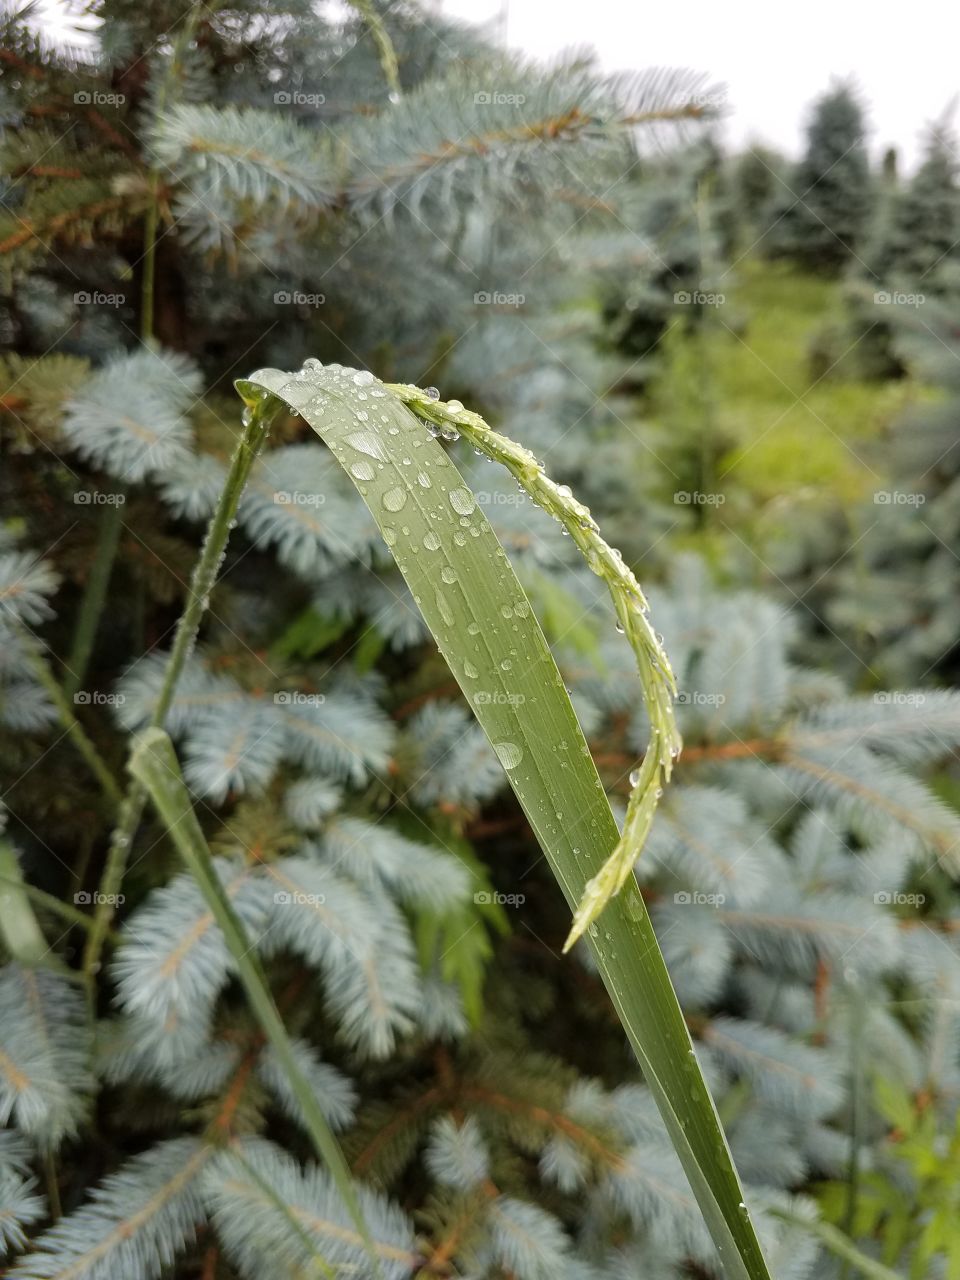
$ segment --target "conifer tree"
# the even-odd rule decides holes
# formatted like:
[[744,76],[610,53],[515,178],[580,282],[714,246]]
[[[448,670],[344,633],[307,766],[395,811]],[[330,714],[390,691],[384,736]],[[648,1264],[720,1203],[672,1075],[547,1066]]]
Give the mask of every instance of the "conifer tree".
[[770,247],[795,259],[802,267],[833,276],[852,264],[861,249],[871,206],[872,182],[865,143],[865,122],[862,108],[852,89],[843,84],[827,92],[815,103],[807,132],[805,153],[790,175],[786,190],[780,191],[770,212]]
[[[342,1186],[314,1157],[315,1110],[342,1142],[382,1276],[598,1280],[719,1274],[718,1259],[653,1101],[585,951],[560,958],[569,914],[485,741],[347,478],[296,415],[280,416],[246,479],[227,556],[198,598],[189,575],[234,457],[238,414],[227,383],[262,362],[340,361],[457,394],[521,439],[614,523],[625,560],[646,565],[651,541],[636,498],[652,463],[635,403],[624,394],[633,362],[597,345],[602,284],[660,243],[661,169],[646,159],[650,184],[629,180],[651,129],[674,141],[703,115],[698,77],[664,73],[610,79],[580,62],[547,71],[504,59],[473,32],[409,6],[344,18],[291,2],[266,25],[256,6],[161,8],[104,0],[96,58],[46,49],[21,17],[4,30],[5,182],[2,421],[4,526],[0,563],[0,705],[7,828],[0,855],[0,922],[0,1234],[13,1280],[376,1275]],[[795,620],[769,598],[714,587],[704,563],[689,556],[651,594],[677,673],[685,750],[637,871],[747,1187],[747,1202],[778,1280],[837,1275],[807,1187],[873,1158],[888,1129],[863,1082],[873,1060],[943,1117],[955,1106],[960,968],[953,888],[960,823],[927,780],[960,737],[960,709],[952,693],[858,694],[808,664]],[[444,446],[489,515],[545,628],[612,797],[622,805],[651,727],[629,652],[600,601],[603,589],[545,514],[449,433]],[[101,897],[131,734],[159,717],[175,744],[217,881],[276,1004],[308,1105],[252,1010],[231,938],[150,809],[120,848],[119,890]],[[207,612],[173,691],[165,688],[174,632],[184,601]]]

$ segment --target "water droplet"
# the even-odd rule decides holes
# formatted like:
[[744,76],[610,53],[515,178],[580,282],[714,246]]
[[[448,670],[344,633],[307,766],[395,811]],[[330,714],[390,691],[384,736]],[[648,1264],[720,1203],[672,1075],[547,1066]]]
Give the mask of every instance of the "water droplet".
[[432,386],[427,388],[426,389],[426,394],[429,399],[433,401],[439,400],[440,396],[439,388]]
[[447,565],[442,568],[441,573],[441,577],[444,582],[451,584],[457,581],[457,575],[452,566]]
[[448,603],[445,597],[439,588],[435,588],[435,597],[437,606],[443,621],[447,626],[453,626],[455,620]]
[[418,482],[422,487],[427,489],[432,487],[432,483],[429,476],[424,472],[420,472],[418,475]]
[[462,412],[464,408],[463,404],[458,400],[453,400],[447,401],[447,408],[450,413],[454,414]]
[[479,634],[481,628],[477,622],[473,621],[468,624],[467,630],[470,635],[475,635]]
[[246,427],[250,425],[253,419],[254,413],[252,406],[246,405],[242,411],[241,420],[243,426]]
[[425,549],[435,551],[440,548],[441,542],[439,535],[435,531],[430,531],[422,538],[422,544]]
[[322,362],[317,358],[311,357],[303,361],[302,370],[309,372],[315,372],[322,369]]
[[632,770],[629,776],[629,782],[632,787],[636,787],[640,780],[640,768]]
[[382,498],[382,506],[389,511],[396,513],[403,509],[407,499],[407,493],[402,487],[395,487],[386,492]]
[[357,451],[379,460],[386,461],[380,441],[371,432],[359,431],[345,436],[343,441]]
[[510,740],[494,744],[495,750],[504,769],[511,770],[519,765],[523,757],[523,748]]
[[375,475],[374,468],[369,462],[362,461],[353,463],[350,467],[350,473],[356,479],[362,481],[369,481],[374,479]]
[[449,497],[450,503],[456,513],[462,516],[466,516],[472,513],[475,509],[476,505],[476,501],[473,494],[468,490],[464,488],[458,488],[451,491]]
[[478,670],[469,660],[464,663],[464,674],[469,678],[474,679],[478,677]]

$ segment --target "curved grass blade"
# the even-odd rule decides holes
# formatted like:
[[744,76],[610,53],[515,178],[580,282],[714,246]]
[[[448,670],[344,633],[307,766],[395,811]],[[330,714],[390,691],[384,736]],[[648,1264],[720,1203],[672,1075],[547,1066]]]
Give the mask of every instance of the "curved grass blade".
[[197,884],[228,946],[252,1011],[271,1046],[301,1108],[316,1151],[329,1170],[370,1257],[374,1276],[382,1277],[383,1271],[342,1150],[300,1067],[284,1023],[273,1000],[257,952],[216,873],[210,851],[194,810],[171,739],[163,729],[148,728],[136,738],[129,762],[130,772],[152,800],[159,816]]
[[[601,870],[620,837],[587,744],[546,641],[502,547],[460,475],[427,427],[370,374],[311,362],[296,375],[266,368],[237,383],[238,392],[252,406],[274,395],[311,425],[349,474],[379,526],[445,658],[500,759],[571,909],[581,902],[587,882]],[[717,1114],[704,1080],[635,878],[628,877],[622,892],[605,909],[601,926],[592,925],[585,935],[702,1210],[729,1280],[771,1280]]]

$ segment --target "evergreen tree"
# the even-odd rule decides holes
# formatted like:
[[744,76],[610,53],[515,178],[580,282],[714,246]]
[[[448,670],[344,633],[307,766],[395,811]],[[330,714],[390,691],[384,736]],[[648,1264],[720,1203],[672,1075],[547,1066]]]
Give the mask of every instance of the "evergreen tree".
[[[159,7],[104,0],[98,55],[85,62],[42,47],[21,18],[4,30],[5,184],[2,417],[4,526],[0,565],[0,699],[7,837],[0,845],[0,924],[0,1232],[14,1280],[375,1275],[341,1185],[312,1159],[311,1116],[242,995],[238,960],[195,880],[179,871],[166,829],[149,812],[133,835],[120,902],[97,901],[130,734],[158,715],[173,628],[238,429],[227,380],[264,360],[292,367],[308,354],[442,386],[502,422],[614,521],[626,559],[646,565],[651,541],[636,508],[651,449],[627,386],[633,361],[597,348],[598,276],[633,271],[641,229],[656,249],[663,169],[646,160],[647,183],[631,183],[641,129],[679,130],[701,118],[697,77],[664,73],[613,80],[578,62],[547,71],[505,60],[473,33],[409,7],[342,18],[292,2],[265,24],[255,7]],[[176,745],[218,878],[279,1007],[308,1096],[343,1142],[383,1276],[598,1280],[719,1274],[716,1251],[587,953],[560,958],[569,915],[489,746],[468,712],[349,481],[295,415],[284,416],[251,471],[201,634],[162,719]],[[652,598],[677,670],[686,749],[638,870],[778,1280],[840,1274],[821,1244],[809,1182],[872,1160],[890,1127],[863,1087],[872,1060],[942,1117],[955,1110],[960,963],[953,887],[960,822],[927,783],[960,734],[955,694],[858,695],[803,662],[807,642],[781,607],[753,593],[718,591],[700,560],[683,557]],[[612,796],[624,802],[650,727],[628,650],[600,606],[601,587],[550,520],[453,437],[443,442],[490,516],[545,627]],[[88,957],[105,910],[104,963]]]
[[821,97],[815,104],[808,129],[805,153],[794,169],[784,190],[780,190],[770,211],[770,247],[789,256],[808,269],[825,274],[836,274],[853,262],[861,249],[871,207],[872,183],[864,138],[865,126],[863,111],[853,91],[843,84]]
[[885,286],[892,286],[914,293],[932,294],[938,290],[938,280],[956,258],[960,232],[960,189],[957,184],[956,141],[943,124],[931,128],[926,142],[924,159],[914,176],[901,190],[893,201],[880,243],[869,261],[873,275]]

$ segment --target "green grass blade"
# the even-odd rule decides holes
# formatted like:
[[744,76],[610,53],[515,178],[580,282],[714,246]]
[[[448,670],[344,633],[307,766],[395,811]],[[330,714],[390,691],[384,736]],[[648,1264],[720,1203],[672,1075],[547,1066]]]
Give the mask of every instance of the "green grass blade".
[[286,1028],[273,1000],[255,950],[214,869],[212,857],[192,805],[171,740],[161,728],[146,729],[136,740],[129,764],[131,774],[145,788],[169,834],[198,885],[232,955],[251,1008],[274,1051],[300,1105],[316,1151],[326,1165],[370,1255],[376,1276],[383,1272],[353,1184],[352,1177],[341,1148],[299,1066]]
[[[349,474],[377,522],[445,658],[500,759],[572,911],[581,903],[587,883],[601,871],[620,836],[584,737],[546,641],[503,550],[464,481],[424,423],[369,374],[315,365],[296,374],[262,369],[236,386],[251,405],[268,393],[281,399],[313,427]],[[621,893],[606,906],[601,923],[589,926],[586,937],[702,1210],[729,1280],[771,1280],[713,1102],[704,1080],[644,904],[633,876],[629,876]]]

